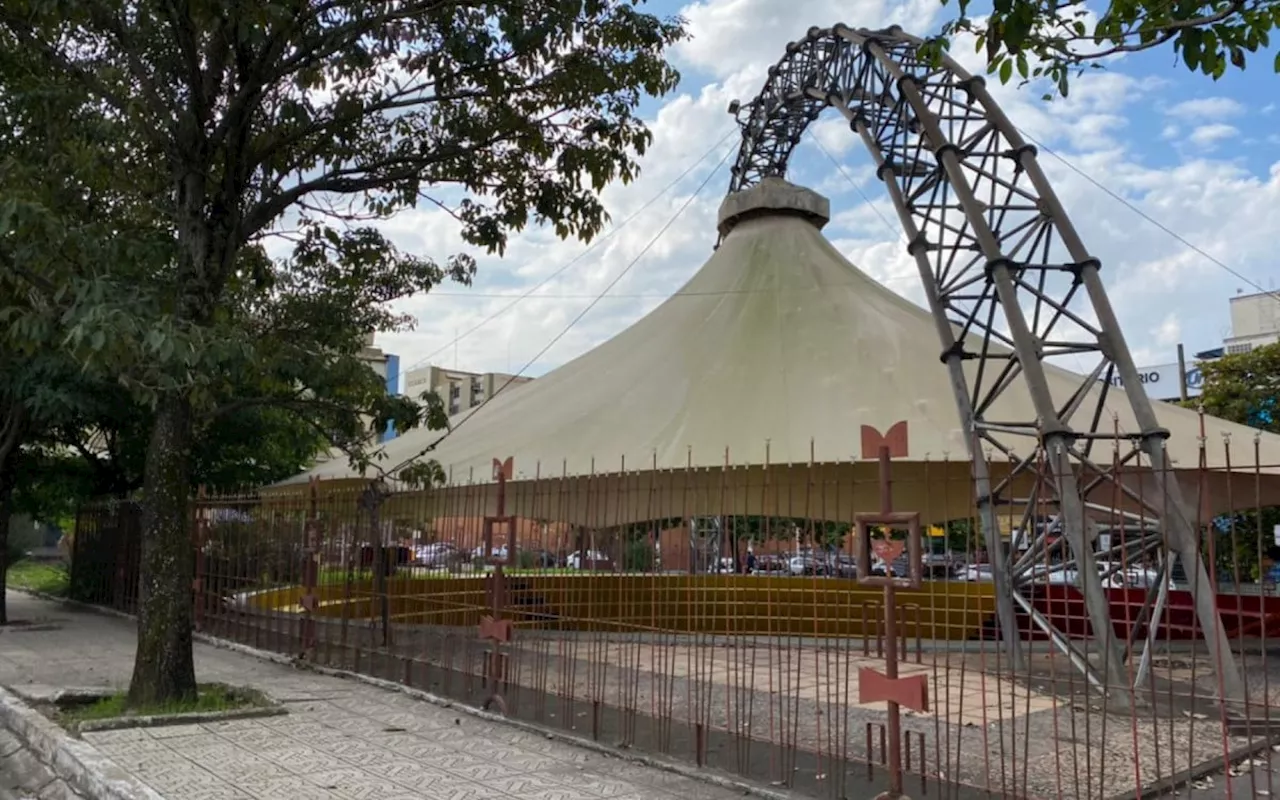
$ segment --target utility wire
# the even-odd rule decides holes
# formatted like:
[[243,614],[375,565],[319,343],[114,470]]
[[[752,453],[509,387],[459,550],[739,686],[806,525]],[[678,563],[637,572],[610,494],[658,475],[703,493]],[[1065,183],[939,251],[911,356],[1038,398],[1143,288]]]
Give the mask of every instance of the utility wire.
[[[743,289],[700,291],[679,291],[672,293],[610,293],[605,299],[653,299],[662,300],[686,297],[716,297],[736,295],[775,294],[799,294],[825,291],[833,286],[856,285],[852,283],[839,282],[820,286],[790,289],[769,288],[765,289]],[[495,293],[491,294],[460,292],[432,292],[427,296],[434,296],[455,298],[506,299],[516,297],[535,300],[583,300],[597,298],[595,294],[540,294],[529,298],[513,293]],[[881,283],[910,282],[914,285],[919,283],[918,277],[898,275],[876,280]]]
[[840,174],[858,194],[866,205],[870,207],[889,230],[895,239],[906,238],[900,225],[893,225],[885,216],[862,188],[852,178],[847,172],[842,164],[824,147],[816,135],[806,128],[806,135],[829,160]]
[[1149,215],[1127,199],[1109,188],[1064,157],[1039,141],[1022,129],[1018,129],[1022,136],[1042,150],[1050,155],[1069,169],[1149,223],[1213,264],[1262,293],[1280,301],[1280,293],[1265,288],[1237,270],[1231,267],[1188,240],[1169,227]]
[[[722,137],[660,191],[654,195],[636,210],[596,239],[573,258],[524,292],[516,296],[512,302],[494,312],[460,335],[456,335],[451,341],[400,371],[397,377],[403,377],[413,370],[430,363],[432,359],[451,347],[455,347],[460,340],[474,333],[561,275],[639,216],[680,183],[702,164],[710,155],[732,135],[739,131],[734,125]],[[460,292],[455,294],[477,297],[484,296]],[[427,297],[437,294],[447,294],[428,292]]]
[[[391,473],[396,473],[431,452],[442,442],[481,410],[491,401],[506,389],[555,345],[603,299],[613,287],[617,285],[650,250],[683,214],[724,165],[735,148],[728,147],[715,168],[711,170],[694,191],[641,250],[610,282],[591,302],[517,372],[509,377],[499,388],[487,397],[466,416],[452,426],[430,444],[392,469]],[[722,145],[729,136],[720,139],[716,146]]]

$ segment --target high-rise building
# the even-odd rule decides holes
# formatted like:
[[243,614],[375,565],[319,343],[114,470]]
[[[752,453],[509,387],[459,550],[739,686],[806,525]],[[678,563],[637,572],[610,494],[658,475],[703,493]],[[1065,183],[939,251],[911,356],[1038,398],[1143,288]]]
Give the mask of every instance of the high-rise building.
[[1258,346],[1280,342],[1280,293],[1266,291],[1252,294],[1240,294],[1230,298],[1231,336],[1223,342],[1226,354],[1246,353]]
[[406,372],[403,388],[404,393],[414,398],[428,391],[434,391],[442,398],[450,415],[457,414],[476,407],[499,391],[510,391],[519,385],[529,382],[533,378],[499,373],[477,373],[432,366],[426,366]]

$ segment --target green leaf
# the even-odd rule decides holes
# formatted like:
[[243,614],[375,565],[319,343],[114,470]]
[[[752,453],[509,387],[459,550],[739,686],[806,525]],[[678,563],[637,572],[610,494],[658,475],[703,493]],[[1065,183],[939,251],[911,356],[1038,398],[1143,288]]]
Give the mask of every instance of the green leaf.
[[1008,83],[1012,75],[1013,67],[1013,62],[1006,57],[999,66],[999,78],[1002,83]]

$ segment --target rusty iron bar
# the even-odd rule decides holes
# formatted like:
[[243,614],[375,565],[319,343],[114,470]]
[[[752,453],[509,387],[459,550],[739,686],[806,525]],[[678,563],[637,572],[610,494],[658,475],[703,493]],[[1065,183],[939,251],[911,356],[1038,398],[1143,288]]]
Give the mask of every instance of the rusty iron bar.
[[[1219,599],[1248,681],[1249,703],[1237,717],[1217,713],[1214,663],[1195,641],[1196,621],[1183,599],[1181,573],[1162,608],[1147,602],[1150,586],[1111,588],[1114,616],[1121,642],[1154,638],[1140,709],[1118,710],[1099,702],[1061,652],[1048,646],[1025,616],[1019,621],[1028,663],[1010,662],[998,642],[990,585],[936,576],[885,601],[883,586],[863,587],[822,559],[856,553],[856,513],[881,508],[880,464],[790,466],[719,473],[698,469],[544,477],[507,481],[500,510],[494,489],[463,474],[428,496],[403,487],[390,489],[383,504],[383,555],[369,545],[369,517],[358,490],[324,481],[275,494],[207,495],[202,501],[205,548],[196,568],[205,600],[204,629],[213,635],[289,654],[307,650],[316,663],[397,680],[479,707],[498,689],[512,716],[759,782],[779,784],[819,798],[868,797],[883,789],[897,738],[903,791],[943,797],[988,792],[993,796],[1057,798],[1154,795],[1207,773],[1240,796],[1273,780],[1278,663],[1272,651],[1280,616],[1268,558],[1274,502],[1266,477],[1280,466],[1256,460],[1233,479],[1217,467],[1201,467],[1202,494],[1216,504],[1203,532],[1224,574]],[[136,603],[137,504],[113,503],[80,509],[72,551],[76,598],[126,611]],[[892,463],[891,506],[918,508],[924,523],[962,527],[944,532],[959,563],[979,567],[981,532],[949,510],[948,496],[968,496],[966,468],[938,462],[927,471]],[[899,680],[918,676],[929,685],[930,715],[900,714],[898,735],[892,737],[886,713],[861,701],[885,690],[882,660],[897,658]],[[1036,612],[1053,618],[1091,658],[1089,619],[1069,585],[1031,582],[1023,597]],[[531,569],[488,574],[469,555],[484,540],[484,517],[509,516],[511,525],[491,525],[489,543]],[[712,574],[711,554],[729,552],[750,536],[757,574]],[[607,554],[610,563],[568,575],[562,563],[575,548]],[[482,617],[520,628],[521,635],[499,643],[475,633]],[[1119,495],[1111,506],[1096,497],[1098,525],[1119,525],[1126,507]],[[381,608],[387,594],[394,610],[391,644],[381,645]],[[1122,547],[1129,568],[1112,573],[1117,586],[1144,568]],[[388,593],[378,591],[384,563],[397,569]],[[319,602],[308,611],[299,600],[311,587]],[[300,530],[313,565],[297,557]],[[1047,550],[1028,560],[1053,569]],[[896,631],[886,630],[890,608],[896,612]],[[1249,456],[1234,442],[1233,463]]]

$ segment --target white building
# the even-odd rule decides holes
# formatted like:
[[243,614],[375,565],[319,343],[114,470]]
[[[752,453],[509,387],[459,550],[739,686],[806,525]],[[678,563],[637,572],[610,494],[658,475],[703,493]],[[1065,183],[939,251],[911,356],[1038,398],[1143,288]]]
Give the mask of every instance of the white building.
[[506,393],[518,386],[530,382],[533,378],[499,373],[477,373],[434,366],[425,366],[405,373],[404,392],[411,397],[417,397],[427,391],[434,390],[444,401],[451,416],[476,407],[499,391]]
[[1237,354],[1251,351],[1254,347],[1280,342],[1280,295],[1275,292],[1260,292],[1252,294],[1242,294],[1230,298],[1231,336],[1223,341],[1226,354]]

